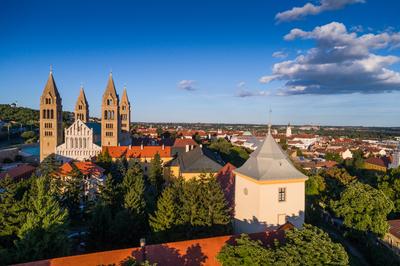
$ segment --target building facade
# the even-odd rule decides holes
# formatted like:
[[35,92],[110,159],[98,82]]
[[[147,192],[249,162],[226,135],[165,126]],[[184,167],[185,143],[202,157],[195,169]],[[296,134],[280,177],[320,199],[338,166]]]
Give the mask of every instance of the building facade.
[[121,131],[124,132],[130,132],[131,112],[131,107],[127,94],[126,88],[124,88],[123,93],[120,104],[120,113],[121,127]]
[[305,182],[308,178],[297,170],[292,164],[290,160],[274,139],[269,128],[267,136],[261,146],[253,152],[243,166],[234,170],[235,176],[235,212],[234,227],[235,233],[254,233],[276,228],[280,225],[290,222],[297,227],[301,227],[304,222],[305,198]]
[[88,127],[84,122],[78,119],[72,124],[69,128],[65,129],[65,142],[56,148],[56,154],[58,159],[64,162],[67,162],[73,160],[82,161],[86,161],[90,160],[94,157],[101,153],[102,148],[94,143],[94,134],[93,129]]
[[56,147],[62,143],[63,139],[62,116],[62,100],[59,93],[54,80],[53,76],[52,71],[50,71],[48,79],[40,99],[40,162],[48,156],[55,153]]
[[119,146],[120,130],[120,119],[119,110],[120,112],[119,105],[119,97],[116,91],[113,79],[110,72],[108,83],[102,98],[102,118],[101,122],[102,126],[101,133],[101,140],[102,146]]
[[80,120],[84,123],[88,123],[89,121],[89,105],[85,95],[83,87],[81,87],[79,96],[78,97],[75,107],[75,112],[74,110],[75,117],[75,121]]

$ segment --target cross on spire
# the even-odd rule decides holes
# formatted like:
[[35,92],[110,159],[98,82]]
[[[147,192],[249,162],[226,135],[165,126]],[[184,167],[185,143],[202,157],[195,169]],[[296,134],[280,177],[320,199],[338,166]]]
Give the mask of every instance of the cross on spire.
[[53,71],[53,69],[52,64],[51,63],[49,69],[50,67],[49,71],[51,75]]

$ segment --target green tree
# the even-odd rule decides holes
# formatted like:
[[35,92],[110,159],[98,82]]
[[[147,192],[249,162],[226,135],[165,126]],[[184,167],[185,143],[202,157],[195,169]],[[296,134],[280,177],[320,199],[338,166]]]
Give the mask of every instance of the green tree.
[[357,182],[353,182],[343,191],[339,200],[337,201],[331,201],[331,208],[337,216],[344,219],[344,225],[350,228],[360,231],[370,231],[378,235],[382,236],[386,233],[388,229],[387,216],[393,208],[393,202],[381,191],[370,186],[370,185]]
[[63,183],[62,204],[68,208],[70,217],[74,220],[78,218],[81,212],[80,207],[83,202],[84,195],[83,184],[83,175],[76,166],[72,162],[72,170],[67,177]]
[[154,214],[149,216],[149,223],[152,231],[158,234],[158,238],[166,240],[171,234],[171,229],[177,225],[177,218],[179,215],[177,206],[175,189],[171,185],[163,191],[160,197],[157,202],[157,209]]
[[123,181],[124,191],[124,208],[128,209],[135,217],[139,218],[143,218],[145,213],[144,214],[146,203],[144,197],[144,188],[145,190],[143,174],[141,173],[135,173],[134,169],[129,169],[126,174]]
[[256,241],[252,240],[246,235],[242,233],[241,237],[236,240],[236,245],[232,245],[226,244],[221,250],[217,256],[217,259],[225,266],[240,266],[238,265],[250,266],[273,265],[275,260],[274,254],[273,250],[267,249],[263,247],[261,241]]
[[327,233],[316,227],[305,224],[302,229],[293,229],[285,231],[285,240],[283,244],[276,242],[275,246],[270,248],[264,247],[260,241],[250,240],[247,234],[236,240],[236,245],[232,245],[228,244],[223,247],[216,258],[224,265],[305,265],[349,265],[349,259],[345,249],[340,244],[332,242]]
[[400,168],[395,168],[397,169],[391,169],[385,174],[379,175],[378,178],[378,188],[388,197],[392,200],[394,204],[394,209],[392,209],[396,212],[400,212]]
[[102,204],[98,204],[94,209],[90,218],[88,226],[88,242],[89,248],[96,250],[100,250],[110,248],[111,246],[110,240],[112,239],[111,227],[113,226],[111,211],[110,207],[106,205]]
[[343,161],[342,156],[341,158],[340,154],[336,153],[332,153],[328,152],[327,154],[326,152],[325,158],[326,160],[335,161],[339,163],[342,163]]
[[60,163],[57,159],[55,154],[53,153],[48,156],[42,161],[37,169],[37,172],[39,176],[42,176],[53,177],[56,172],[58,171],[61,164]]
[[219,183],[214,175],[210,174],[208,176],[204,175],[200,176],[200,181],[203,189],[202,205],[206,211],[205,214],[205,225],[210,226],[218,226],[223,225],[222,229],[231,222],[230,211],[225,196]]
[[19,240],[16,240],[17,256],[20,261],[28,261],[67,255],[69,251],[69,242],[67,236],[67,231],[68,213],[66,209],[62,209],[49,190],[49,183],[44,177],[40,177],[33,183],[35,193],[30,193],[29,202],[30,204],[26,219],[18,233]]
[[293,229],[285,232],[285,243],[277,248],[275,252],[276,264],[281,265],[349,265],[349,258],[345,250],[341,244],[332,242],[332,241],[327,233],[315,226],[305,224],[302,229]]
[[305,185],[306,185],[305,189],[306,195],[318,195],[322,192],[325,191],[326,187],[325,181],[323,177],[319,175],[313,175],[311,176],[310,176]]
[[156,194],[159,194],[162,190],[162,189],[164,182],[163,172],[162,161],[160,156],[157,152],[151,162],[150,168],[149,179],[150,184],[155,188],[156,192]]
[[116,210],[120,208],[121,204],[122,198],[121,186],[116,182],[112,174],[109,173],[106,177],[103,185],[100,186],[100,192],[99,197],[102,203],[112,208],[112,210]]

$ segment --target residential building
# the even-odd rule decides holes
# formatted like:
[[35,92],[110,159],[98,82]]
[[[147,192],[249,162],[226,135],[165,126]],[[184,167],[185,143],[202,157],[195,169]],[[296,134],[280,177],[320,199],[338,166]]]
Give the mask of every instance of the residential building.
[[262,145],[250,155],[250,158],[241,167],[234,170],[236,175],[235,184],[235,216],[234,227],[235,233],[250,233],[264,231],[270,228],[276,228],[280,225],[284,224],[288,221],[297,227],[301,227],[304,221],[305,199],[305,182],[308,178],[294,167],[291,161],[272,136],[270,126],[268,132]]

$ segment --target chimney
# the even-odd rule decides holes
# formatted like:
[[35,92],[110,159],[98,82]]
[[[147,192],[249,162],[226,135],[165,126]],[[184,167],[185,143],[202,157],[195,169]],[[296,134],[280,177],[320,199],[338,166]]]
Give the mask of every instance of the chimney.
[[129,145],[129,149],[131,149],[131,147],[133,146]]
[[165,145],[163,143],[162,145],[162,150],[166,149],[165,148]]
[[141,150],[143,150],[143,143],[141,143]]
[[190,149],[189,150],[189,145],[187,145],[185,146],[185,150],[187,153]]

